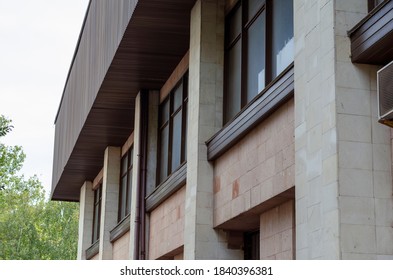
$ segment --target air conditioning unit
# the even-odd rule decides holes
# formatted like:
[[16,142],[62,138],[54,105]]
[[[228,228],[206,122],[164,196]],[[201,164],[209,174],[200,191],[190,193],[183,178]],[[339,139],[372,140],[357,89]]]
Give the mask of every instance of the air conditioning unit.
[[377,73],[377,94],[378,110],[378,114],[379,122],[388,126],[393,127],[393,61],[381,69]]

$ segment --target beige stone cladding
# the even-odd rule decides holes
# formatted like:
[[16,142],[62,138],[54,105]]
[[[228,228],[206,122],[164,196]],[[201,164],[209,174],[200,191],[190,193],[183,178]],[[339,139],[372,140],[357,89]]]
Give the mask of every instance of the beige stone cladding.
[[113,243],[113,250],[112,248],[113,254],[113,259],[116,260],[125,260],[129,259],[129,249],[130,235],[129,231],[128,231],[121,237],[114,242]]
[[289,260],[294,259],[294,248],[295,236],[294,232],[295,228],[294,204],[294,200],[291,200],[261,214],[260,219],[260,259],[272,259]]
[[90,260],[99,260],[99,255],[97,252],[97,254],[89,259]]
[[86,249],[90,248],[91,242],[93,223],[93,217],[94,197],[94,193],[92,189],[92,182],[88,181],[85,181],[80,190],[79,218],[78,241],[77,260],[86,260]]
[[214,170],[214,226],[216,227],[256,207],[293,187],[295,182],[294,151],[294,104],[293,100],[289,100],[239,142],[223,155],[215,161]]
[[391,169],[392,165],[389,129],[377,123],[376,66],[352,63],[350,39],[347,32],[368,15],[367,0],[325,1],[312,0],[308,1],[294,1],[295,39],[295,133],[296,193],[296,259],[393,259],[392,225],[393,221],[392,184]]
[[184,244],[184,208],[186,187],[184,186],[167,199],[151,212],[150,217],[149,248],[149,259],[172,258],[182,252],[182,247]]

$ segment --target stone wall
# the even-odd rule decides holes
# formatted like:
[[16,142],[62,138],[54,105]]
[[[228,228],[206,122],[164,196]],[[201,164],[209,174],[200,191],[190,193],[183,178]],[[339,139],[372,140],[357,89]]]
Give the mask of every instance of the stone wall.
[[260,259],[266,259],[289,260],[294,259],[295,249],[294,243],[295,241],[295,220],[294,201],[292,200],[287,202],[261,214],[260,221]]
[[254,129],[239,142],[223,155],[215,161],[214,168],[214,226],[218,226],[223,223],[255,207],[289,189],[295,185],[294,144],[294,101],[290,100],[282,106],[267,119]]
[[114,242],[113,243],[113,250],[112,248],[113,254],[113,259],[116,260],[125,260],[129,259],[129,251],[130,233],[128,232],[124,234],[124,235]]
[[155,259],[162,258],[163,256],[174,257],[167,255],[184,245],[184,214],[185,194],[186,186],[184,186],[166,200],[150,213],[150,219],[149,246],[149,259]]

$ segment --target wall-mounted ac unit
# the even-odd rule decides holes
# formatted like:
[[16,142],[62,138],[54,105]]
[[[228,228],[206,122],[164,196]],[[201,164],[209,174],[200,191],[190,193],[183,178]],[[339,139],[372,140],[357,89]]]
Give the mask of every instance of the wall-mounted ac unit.
[[393,127],[393,61],[381,69],[377,73],[377,94],[378,110],[378,114],[379,122],[388,126]]

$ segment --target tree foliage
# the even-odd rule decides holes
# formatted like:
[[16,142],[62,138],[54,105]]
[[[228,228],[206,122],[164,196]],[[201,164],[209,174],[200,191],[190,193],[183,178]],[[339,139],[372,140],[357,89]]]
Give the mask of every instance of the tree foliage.
[[11,124],[11,120],[10,120],[6,118],[2,115],[0,115],[0,137],[4,136],[9,132],[12,130],[13,126]]
[[[0,143],[0,259],[75,259],[77,247],[78,213],[78,203],[48,201],[45,196],[45,192],[42,184],[36,176],[31,177],[26,179],[23,175],[18,175],[21,169],[25,158],[22,148],[18,146],[10,147]],[[12,128],[10,121],[0,115],[0,136],[6,135]]]

